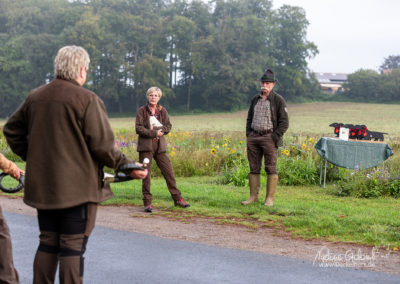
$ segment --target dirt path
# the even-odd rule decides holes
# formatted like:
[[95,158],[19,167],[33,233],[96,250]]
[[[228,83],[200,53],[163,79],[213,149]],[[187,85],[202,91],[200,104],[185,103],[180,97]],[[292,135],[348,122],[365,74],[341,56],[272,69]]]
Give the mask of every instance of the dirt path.
[[[262,228],[255,231],[244,227],[229,225],[218,225],[204,219],[197,218],[188,223],[168,220],[167,218],[157,214],[153,215],[142,213],[142,207],[126,206],[122,207],[110,206],[101,206],[98,212],[97,225],[115,229],[154,235],[161,237],[201,243],[229,248],[246,250],[284,256],[311,261],[317,260],[316,266],[334,266],[351,267],[400,275],[400,252],[389,252],[383,249],[377,250],[371,247],[342,243],[335,243],[318,240],[305,240],[291,238],[288,233],[269,228]],[[0,195],[0,204],[5,211],[29,215],[36,215],[36,211],[32,208],[25,205],[20,198],[14,200]]]

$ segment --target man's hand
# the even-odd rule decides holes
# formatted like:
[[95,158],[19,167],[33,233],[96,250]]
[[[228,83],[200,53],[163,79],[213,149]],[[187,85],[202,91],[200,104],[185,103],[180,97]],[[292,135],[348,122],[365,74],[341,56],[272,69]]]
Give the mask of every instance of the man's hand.
[[146,169],[144,170],[133,170],[130,175],[133,179],[142,179],[146,178],[147,174],[148,174],[148,170]]
[[[130,176],[131,177],[134,179],[142,179],[146,178],[147,174],[148,174],[148,170],[146,169],[144,170],[135,170],[131,171]],[[139,163],[134,163],[137,165],[143,167],[143,164]]]
[[19,180],[23,171],[16,166],[16,164],[10,161],[8,168],[4,169],[4,172],[8,174],[12,177],[17,180]]

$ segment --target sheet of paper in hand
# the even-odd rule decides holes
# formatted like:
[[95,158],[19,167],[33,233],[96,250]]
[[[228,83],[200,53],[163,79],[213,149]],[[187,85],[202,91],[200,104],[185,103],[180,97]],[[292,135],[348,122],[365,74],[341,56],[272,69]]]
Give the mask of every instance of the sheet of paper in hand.
[[155,116],[150,116],[150,124],[154,127],[161,127],[163,126]]

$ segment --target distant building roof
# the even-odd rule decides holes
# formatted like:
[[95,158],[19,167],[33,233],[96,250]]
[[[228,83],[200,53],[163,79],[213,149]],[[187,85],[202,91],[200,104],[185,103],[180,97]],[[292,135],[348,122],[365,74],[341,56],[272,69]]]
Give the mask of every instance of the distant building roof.
[[342,73],[314,73],[315,76],[319,84],[320,88],[321,91],[325,93],[331,94],[335,94],[337,92],[342,90],[342,84],[346,82],[348,74]]
[[393,69],[382,69],[381,72],[381,74],[387,74],[391,73]]
[[336,83],[340,84],[346,82],[348,74],[344,73],[314,73],[319,83]]

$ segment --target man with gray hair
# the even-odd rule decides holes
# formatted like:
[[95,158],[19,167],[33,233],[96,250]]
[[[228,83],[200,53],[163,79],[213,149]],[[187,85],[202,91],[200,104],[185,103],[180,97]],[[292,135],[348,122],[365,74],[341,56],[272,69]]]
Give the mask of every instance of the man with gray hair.
[[274,196],[278,182],[278,175],[276,166],[277,160],[278,147],[282,146],[283,142],[282,138],[289,126],[289,119],[287,111],[286,103],[283,97],[276,93],[273,89],[276,82],[275,75],[271,69],[267,69],[260,79],[260,93],[253,97],[248,113],[246,125],[247,147],[247,153],[250,169],[249,177],[250,193],[249,199],[240,204],[245,205],[258,201],[258,194],[260,187],[260,177],[262,158],[264,157],[265,170],[267,175],[267,184],[266,191],[265,206],[273,206],[274,202]]
[[[90,59],[86,50],[78,46],[65,46],[60,49],[54,61],[55,79],[49,83],[32,90],[24,102],[10,118],[4,127],[4,134],[12,150],[26,162],[26,170],[24,203],[37,209],[40,234],[40,242],[34,261],[34,276],[33,283],[54,283],[58,264],[60,283],[81,283],[83,278],[83,257],[88,239],[94,227],[98,203],[111,198],[113,194],[109,186],[103,182],[103,165],[117,170],[121,166],[132,162],[114,147],[114,136],[102,100],[94,93],[82,87],[86,80]],[[142,179],[146,177],[147,171],[135,170],[130,173],[131,178]]]

